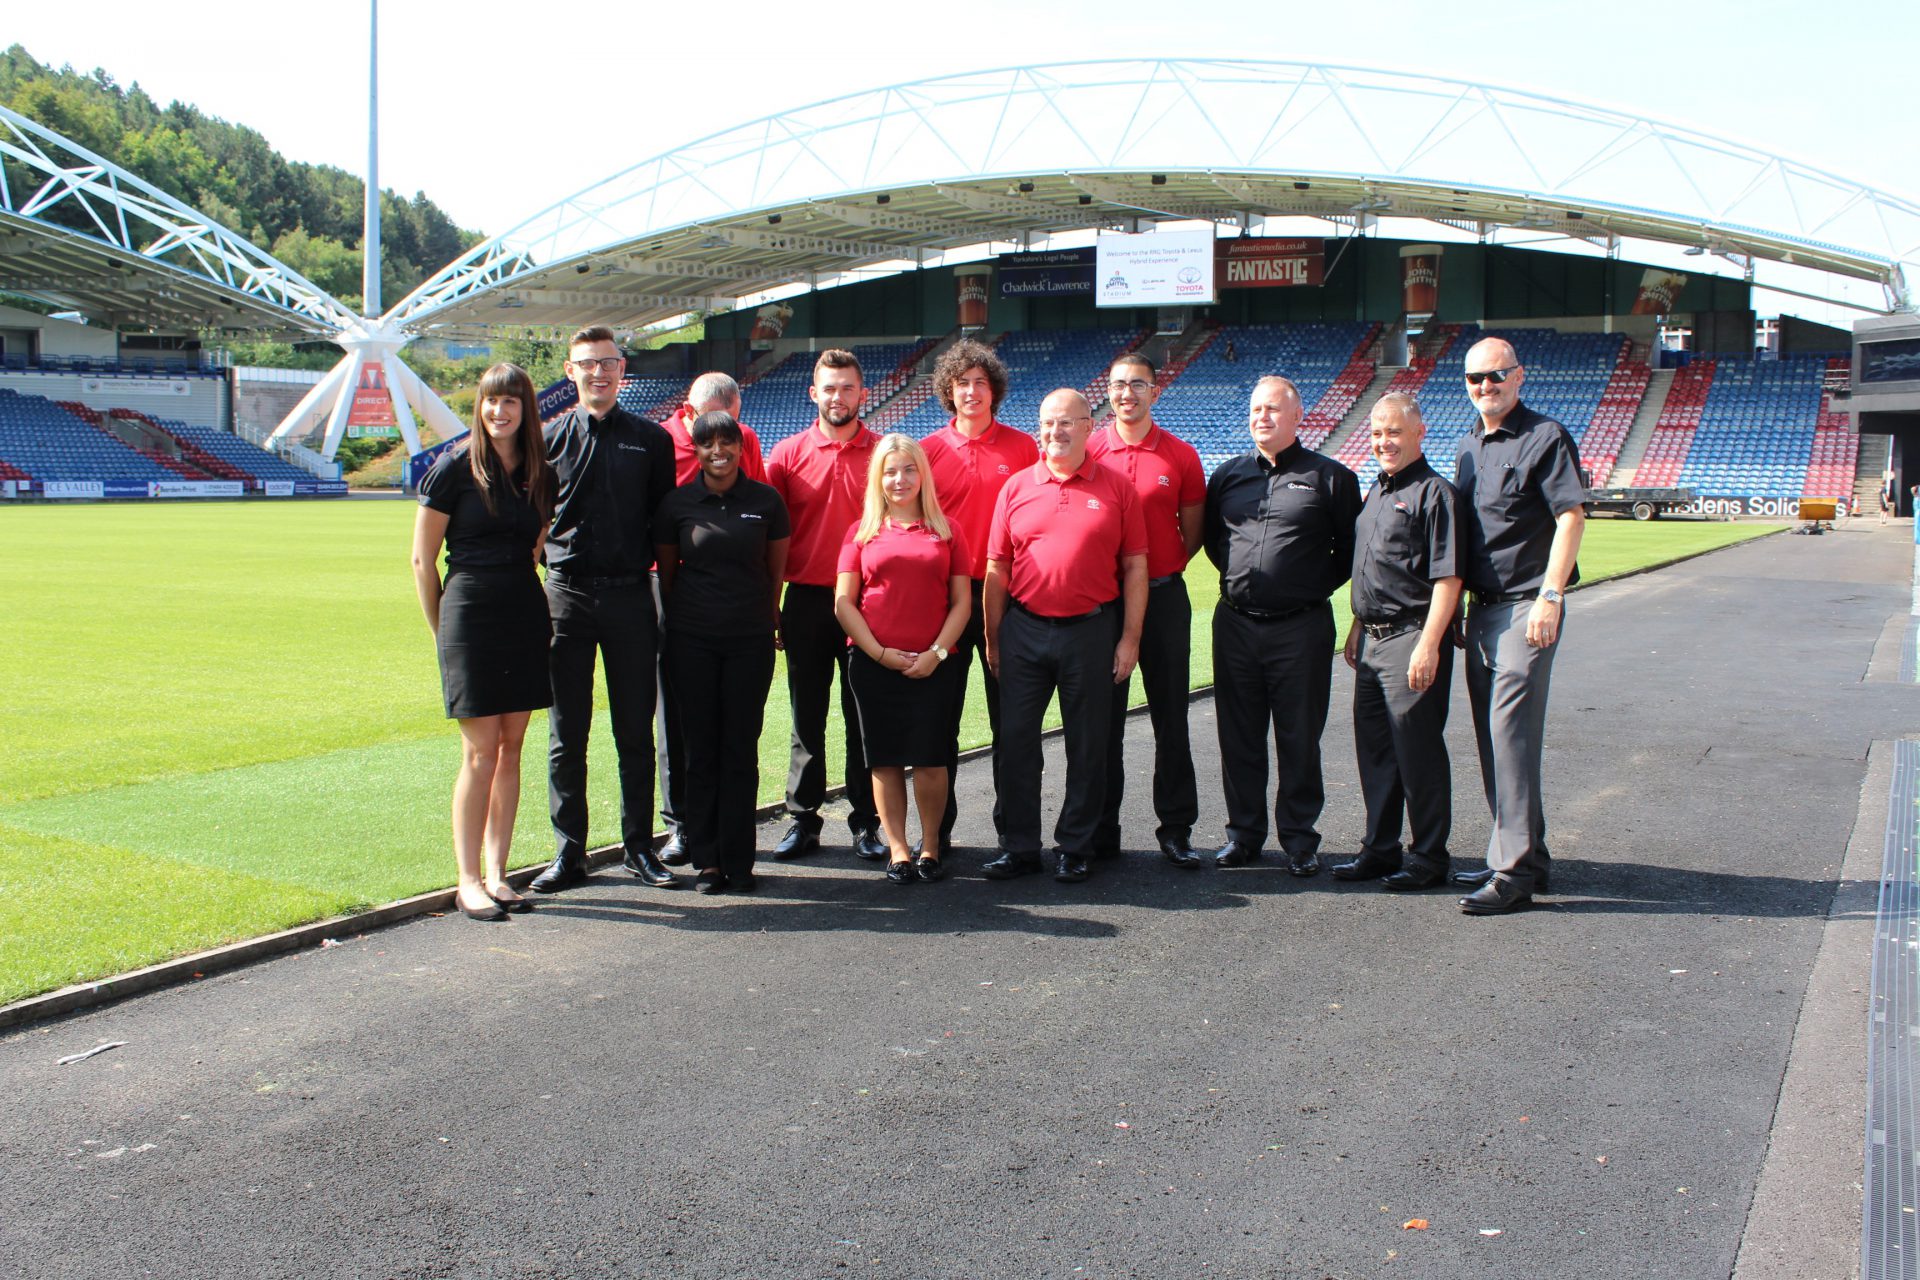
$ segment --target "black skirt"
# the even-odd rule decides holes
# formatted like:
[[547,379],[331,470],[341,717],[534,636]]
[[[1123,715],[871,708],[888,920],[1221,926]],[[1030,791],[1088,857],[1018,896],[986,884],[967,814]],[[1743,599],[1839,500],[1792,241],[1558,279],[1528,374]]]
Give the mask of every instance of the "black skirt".
[[946,766],[954,753],[953,714],[961,665],[949,659],[924,679],[915,679],[884,667],[856,648],[850,654],[849,677],[858,713],[863,748],[868,767]]
[[437,644],[447,718],[471,718],[547,708],[552,705],[548,655],[551,632],[547,599],[531,563],[523,567],[487,570],[450,570],[443,586]]

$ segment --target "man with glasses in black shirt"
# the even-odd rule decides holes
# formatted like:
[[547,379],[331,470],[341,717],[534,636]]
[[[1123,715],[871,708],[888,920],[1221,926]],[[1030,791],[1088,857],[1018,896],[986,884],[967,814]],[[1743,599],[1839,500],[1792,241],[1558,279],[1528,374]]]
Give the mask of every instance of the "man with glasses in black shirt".
[[1320,742],[1329,709],[1335,636],[1330,596],[1349,578],[1361,493],[1350,469],[1301,445],[1296,436],[1303,412],[1298,389],[1285,377],[1260,378],[1251,396],[1248,426],[1255,448],[1222,464],[1208,480],[1202,546],[1220,573],[1220,597],[1212,622],[1216,711],[1227,816],[1227,841],[1214,856],[1217,867],[1235,867],[1257,860],[1267,837],[1268,732],[1277,753],[1274,829],[1293,876],[1317,875],[1320,836],[1315,827],[1324,803]]
[[[1448,873],[1452,782],[1445,736],[1453,668],[1453,632],[1462,584],[1456,568],[1458,524],[1454,487],[1436,473],[1422,454],[1425,425],[1416,399],[1406,392],[1389,392],[1371,410],[1369,444],[1382,469],[1359,514],[1351,586],[1352,620],[1343,656],[1355,673],[1353,716],[1358,771],[1366,809],[1365,837],[1358,857],[1332,867],[1335,879],[1380,880],[1390,890],[1420,890],[1444,884]],[[1400,841],[1404,817],[1410,843],[1403,855]]]
[[1565,427],[1519,402],[1525,375],[1513,346],[1499,338],[1486,338],[1469,350],[1464,366],[1467,391],[1481,419],[1457,448],[1456,476],[1463,535],[1462,575],[1471,597],[1466,629],[1466,672],[1486,796],[1493,820],[1485,869],[1455,873],[1454,881],[1478,887],[1459,902],[1462,912],[1475,915],[1503,914],[1526,906],[1534,893],[1547,893],[1551,858],[1546,846],[1541,761],[1550,674],[1564,622],[1563,592],[1579,580],[1576,559],[1584,528],[1585,490],[1576,447]]
[[548,457],[556,472],[556,505],[545,548],[548,601],[553,627],[549,664],[554,698],[550,718],[550,806],[557,847],[555,860],[530,885],[540,893],[558,892],[585,881],[588,828],[587,756],[596,652],[602,658],[621,786],[621,827],[626,869],[649,886],[671,888],[681,883],[652,852],[655,762],[653,728],[656,688],[657,620],[649,573],[653,552],[651,521],[658,504],[675,485],[673,442],[663,428],[620,407],[616,400],[625,361],[610,329],[593,325],[572,336],[566,368],[580,401],[547,430]]

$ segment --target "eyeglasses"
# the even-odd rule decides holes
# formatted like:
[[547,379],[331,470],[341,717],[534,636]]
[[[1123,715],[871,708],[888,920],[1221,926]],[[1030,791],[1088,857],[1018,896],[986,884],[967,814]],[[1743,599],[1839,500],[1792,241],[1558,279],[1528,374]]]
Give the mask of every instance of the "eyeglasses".
[[1042,430],[1070,428],[1082,422],[1092,422],[1091,415],[1054,418],[1044,418],[1040,420],[1038,425]]
[[1465,373],[1465,380],[1469,385],[1478,386],[1486,381],[1490,381],[1496,385],[1504,384],[1510,374],[1518,371],[1521,367],[1516,365],[1500,369]]
[[1142,395],[1152,388],[1153,383],[1145,380],[1136,379],[1131,381],[1119,380],[1111,381],[1108,385],[1109,392],[1115,394],[1130,390],[1137,395]]
[[567,361],[575,370],[584,373],[590,373],[596,370],[607,373],[623,370],[626,360],[624,356],[601,358],[590,358]]

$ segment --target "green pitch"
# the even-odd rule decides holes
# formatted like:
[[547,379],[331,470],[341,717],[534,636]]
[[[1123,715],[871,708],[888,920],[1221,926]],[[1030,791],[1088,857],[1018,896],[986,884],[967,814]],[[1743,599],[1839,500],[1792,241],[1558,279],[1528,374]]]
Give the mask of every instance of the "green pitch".
[[[447,818],[459,736],[442,715],[432,641],[414,599],[408,560],[413,505],[401,502],[345,502],[17,507],[0,511],[0,616],[7,620],[0,672],[0,1002],[447,885],[453,879]],[[1754,536],[1777,526],[1593,521],[1581,562],[1590,580]],[[552,847],[545,806],[545,719],[537,714],[529,733],[514,865],[545,861]],[[783,673],[777,672],[761,746],[761,800],[776,801],[784,788],[788,735]],[[618,837],[609,731],[601,719],[590,764],[592,837],[597,844]],[[1195,608],[1194,683],[1211,679],[1205,626],[1218,588],[1203,557],[1188,575]],[[985,711],[976,686],[967,743],[986,741]]]

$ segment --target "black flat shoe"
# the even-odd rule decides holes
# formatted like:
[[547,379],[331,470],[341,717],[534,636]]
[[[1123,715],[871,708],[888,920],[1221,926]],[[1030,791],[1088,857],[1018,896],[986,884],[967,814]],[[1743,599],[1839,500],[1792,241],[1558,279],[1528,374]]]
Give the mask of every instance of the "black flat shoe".
[[489,897],[489,906],[481,908],[468,907],[456,894],[456,904],[464,915],[471,920],[486,922],[496,922],[507,919],[507,912]]
[[759,886],[758,878],[754,874],[748,873],[743,875],[729,877],[729,889],[735,893],[749,894],[755,892]]
[[513,914],[529,913],[533,908],[533,903],[523,897],[503,898],[496,896],[489,892],[488,896],[505,912]]
[[698,892],[708,895],[715,895],[725,892],[729,887],[729,877],[717,871],[702,871],[694,882]]
[[944,878],[945,873],[941,858],[923,855],[913,862],[913,866],[918,878],[924,883],[932,883]]
[[897,885],[909,885],[918,881],[913,860],[909,859],[889,861],[885,874],[888,880]]

